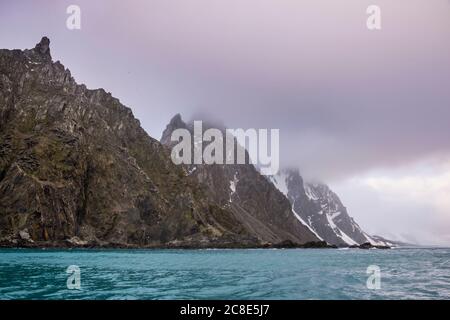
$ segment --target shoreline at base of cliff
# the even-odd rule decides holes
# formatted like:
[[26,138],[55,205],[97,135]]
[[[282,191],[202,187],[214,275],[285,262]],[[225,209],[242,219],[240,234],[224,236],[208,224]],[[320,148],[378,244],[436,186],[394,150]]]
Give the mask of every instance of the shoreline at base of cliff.
[[13,248],[38,249],[42,248],[57,249],[135,249],[277,249],[320,248],[328,249],[337,248],[336,246],[328,244],[324,242],[308,242],[303,244],[299,244],[288,241],[284,241],[276,244],[268,243],[254,244],[222,243],[196,243],[182,242],[158,243],[141,245],[135,244],[112,243],[104,242],[82,242],[74,243],[69,240],[55,241],[29,242],[31,241],[16,240],[18,241],[4,241],[0,242],[0,248]]
[[388,246],[378,246],[366,243],[360,245],[356,245],[345,247],[339,247],[334,245],[330,245],[324,242],[309,242],[302,244],[297,244],[290,241],[285,241],[277,244],[267,243],[257,245],[253,244],[219,243],[215,244],[211,243],[206,244],[194,243],[176,243],[154,244],[140,245],[132,244],[110,243],[98,243],[94,242],[78,243],[74,243],[67,240],[61,241],[35,242],[19,241],[15,243],[6,241],[0,242],[0,248],[12,248],[35,249],[184,249],[188,250],[207,249],[337,249],[341,248],[358,249],[392,249]]

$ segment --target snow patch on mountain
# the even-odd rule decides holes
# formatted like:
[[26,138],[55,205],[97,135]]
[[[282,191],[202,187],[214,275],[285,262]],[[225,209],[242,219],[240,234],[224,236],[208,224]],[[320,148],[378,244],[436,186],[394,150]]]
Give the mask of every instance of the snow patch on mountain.
[[309,184],[306,184],[304,187],[306,195],[310,200],[315,201],[319,199],[319,198],[311,188]]
[[196,168],[198,167],[194,166],[188,171],[188,175],[190,175],[196,171],[198,169]]
[[230,196],[229,201],[231,204],[232,200],[232,196],[235,194],[236,190],[236,187],[239,180],[237,177],[237,171],[234,175],[233,180],[230,180]]
[[287,181],[288,175],[284,172],[282,172],[277,175],[270,176],[269,179],[275,186],[275,187],[287,197],[288,195],[288,190]]
[[304,225],[314,234],[322,241],[324,241],[323,240],[317,232],[311,227],[310,223],[308,223],[304,220],[301,217],[292,207],[292,211],[295,217]]
[[335,234],[339,237],[346,243],[349,245],[357,245],[358,243],[351,238],[344,232],[338,228],[334,222],[333,217],[333,213],[329,214],[326,214],[327,220],[330,227],[334,230]]
[[369,242],[373,245],[378,246],[391,246],[389,247],[395,246],[394,244],[388,241],[379,240],[375,239],[376,238],[368,235],[369,234],[364,233],[364,234]]

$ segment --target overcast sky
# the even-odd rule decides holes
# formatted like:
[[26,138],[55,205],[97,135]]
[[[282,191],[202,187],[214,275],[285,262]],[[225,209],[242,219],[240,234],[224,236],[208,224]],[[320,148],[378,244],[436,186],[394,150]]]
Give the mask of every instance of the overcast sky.
[[[56,1],[32,0],[12,1],[0,0],[0,48],[32,48],[44,34],[51,39],[52,56],[69,68],[77,81],[91,88],[103,87],[131,108],[149,134],[159,139],[166,124],[176,112],[189,119],[200,113],[221,120],[231,128],[280,128],[282,165],[300,167],[305,177],[326,181],[339,195],[353,217],[369,232],[404,240],[432,244],[450,244],[450,0],[444,0],[188,0],[136,0]],[[67,30],[66,25],[66,7],[75,3],[81,7],[81,30]],[[381,7],[381,30],[371,31],[366,28],[366,9],[371,3]]]

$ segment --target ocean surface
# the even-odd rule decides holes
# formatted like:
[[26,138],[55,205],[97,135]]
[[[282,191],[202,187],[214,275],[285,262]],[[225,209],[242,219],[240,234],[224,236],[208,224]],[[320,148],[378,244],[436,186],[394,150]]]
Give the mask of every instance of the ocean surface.
[[[90,250],[18,249],[0,249],[0,299],[450,299],[450,249],[337,250],[333,249],[239,250]],[[367,272],[368,266],[378,266],[380,273],[379,289],[374,288],[374,267]],[[79,267],[79,281],[75,278]],[[79,283],[80,289],[72,288]],[[68,266],[74,266],[67,272]]]

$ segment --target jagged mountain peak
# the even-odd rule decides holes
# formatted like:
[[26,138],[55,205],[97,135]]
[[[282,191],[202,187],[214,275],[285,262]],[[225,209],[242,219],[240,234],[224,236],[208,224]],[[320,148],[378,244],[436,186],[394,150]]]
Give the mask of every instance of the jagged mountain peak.
[[163,132],[160,140],[162,144],[168,145],[172,145],[171,136],[172,132],[177,129],[182,128],[187,128],[186,124],[179,113],[176,114],[176,115],[172,117],[168,124]]
[[180,127],[185,126],[185,122],[183,121],[180,113],[177,113],[177,114],[173,116],[169,123],[170,126],[175,127]]
[[48,37],[44,36],[40,41],[41,42],[37,43],[34,49],[37,53],[50,57],[51,57],[50,50],[50,40]]
[[207,118],[195,117],[187,121],[183,120],[183,118],[179,112],[172,117],[163,133],[163,136],[166,135],[173,130],[180,128],[185,128],[192,131],[194,128],[194,121],[200,121],[202,124],[202,130],[204,131],[211,128],[217,129],[225,133],[226,127],[222,121],[214,119],[210,116]]

